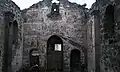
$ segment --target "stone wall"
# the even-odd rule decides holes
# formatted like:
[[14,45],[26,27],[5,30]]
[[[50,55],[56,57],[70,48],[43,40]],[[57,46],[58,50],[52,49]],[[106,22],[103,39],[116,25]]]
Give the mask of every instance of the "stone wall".
[[23,39],[22,40],[23,32],[23,27],[22,29],[23,25],[23,17],[22,19],[20,8],[13,2],[9,0],[0,0],[0,72],[2,72],[3,61],[4,47],[4,36],[5,38],[4,34],[5,22],[4,17],[4,13],[7,12],[11,12],[15,15],[14,20],[16,20],[18,24],[18,30],[19,28],[18,33],[18,37],[17,41],[18,39],[18,44],[16,45],[12,45],[12,49],[13,51],[12,54],[13,52],[12,57],[12,64],[11,62],[12,66],[11,65],[12,69],[12,72],[15,72],[18,68],[19,70],[20,65],[21,67],[22,61],[22,55],[23,41],[22,43]]
[[[118,22],[119,18],[119,14],[117,13],[119,10],[117,7],[119,6],[115,4],[119,4],[117,1],[117,0],[115,1],[118,3],[114,3],[116,2],[113,0],[112,1],[108,0],[104,1],[105,0],[101,1],[98,0],[94,6],[94,7],[92,8],[97,9],[101,12],[100,13],[101,28],[100,32],[101,30],[100,36],[101,36],[100,40],[101,38],[101,51],[100,49],[101,53],[101,57],[100,64],[101,62],[100,69],[101,67],[101,72],[118,72],[120,71],[119,64],[120,66],[119,59],[120,61],[119,56],[120,56],[119,51],[119,20]],[[105,15],[106,9],[108,6],[109,5],[113,5],[115,8],[115,20],[114,25],[115,25],[114,30],[115,32],[111,35],[107,36],[105,35],[110,33],[105,32],[104,24],[105,22]],[[109,24],[108,26],[110,26]]]
[[85,55],[84,50],[88,49],[87,48],[87,35],[86,37],[87,32],[86,27],[87,29],[86,23],[85,16],[87,9],[83,8],[83,7],[76,4],[75,4],[68,2],[66,4],[62,3],[60,5],[60,14],[56,19],[52,19],[48,17],[48,13],[49,14],[51,10],[51,6],[47,6],[44,1],[42,2],[38,2],[40,3],[35,4],[29,8],[24,10],[23,12],[24,12],[23,14],[25,22],[24,25],[24,42],[23,63],[25,64],[29,64],[29,51],[34,48],[38,48],[40,52],[40,63],[41,67],[45,67],[46,54],[47,42],[47,40],[51,37],[49,36],[55,35],[59,36],[63,41],[64,63],[64,71],[69,71],[70,69],[70,56],[71,50],[75,49],[79,49],[81,52],[81,59],[82,63],[85,63]]
[[[90,10],[87,9],[82,6],[75,3],[71,3],[66,0],[61,0],[60,3],[60,15],[56,16],[52,18],[53,15],[50,14],[52,5],[50,0],[44,0],[37,3],[33,5],[29,8],[22,11],[19,8],[15,3],[10,0],[0,0],[0,72],[2,72],[3,63],[4,47],[4,37],[5,31],[4,33],[5,28],[5,24],[4,15],[5,12],[10,12],[14,14],[15,15],[14,20],[16,20],[18,24],[18,37],[17,41],[18,41],[17,45],[13,44],[12,45],[12,63],[11,61],[12,67],[12,72],[16,72],[21,67],[25,64],[29,64],[29,51],[32,49],[37,48],[39,51],[40,55],[40,59],[39,59],[41,67],[46,68],[46,58],[47,42],[49,38],[53,35],[56,35],[60,37],[63,41],[63,46],[64,66],[64,71],[70,71],[70,55],[72,50],[75,49],[79,49],[81,53],[81,61],[84,65],[87,61],[88,68],[88,72],[92,72],[91,71],[95,72],[97,67],[95,62],[97,62],[96,58],[97,54],[96,50],[97,48],[95,44],[97,42],[96,39],[96,26],[96,21],[95,16],[91,15],[90,12],[96,10],[97,8],[100,12],[100,20],[101,36],[101,44],[100,49],[101,53],[100,62],[100,71],[103,72],[119,72],[120,70],[120,58],[119,50],[120,45],[119,38],[120,35],[119,30],[120,28],[119,23],[120,18],[119,17],[119,13],[120,9],[119,2],[118,0],[104,0],[102,1],[98,0],[95,2]],[[110,38],[105,39],[104,22],[104,17],[106,9],[109,4],[113,5],[115,8],[115,31],[114,36],[112,39]],[[109,44],[113,39],[113,43]],[[23,19],[24,21],[24,26],[23,23]]]

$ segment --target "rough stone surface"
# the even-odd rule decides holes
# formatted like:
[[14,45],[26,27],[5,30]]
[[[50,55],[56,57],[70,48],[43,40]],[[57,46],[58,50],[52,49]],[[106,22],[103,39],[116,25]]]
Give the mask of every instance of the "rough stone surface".
[[23,62],[24,64],[29,63],[29,50],[33,49],[34,48],[38,48],[40,52],[40,63],[41,67],[45,67],[46,56],[47,42],[47,40],[51,37],[49,36],[55,35],[60,36],[63,41],[63,45],[64,63],[64,71],[70,71],[70,55],[72,50],[75,49],[79,49],[81,52],[81,60],[84,65],[85,62],[85,56],[83,50],[83,46],[86,50],[87,49],[86,42],[87,42],[86,37],[86,32],[87,34],[86,27],[86,21],[85,16],[87,13],[86,9],[82,7],[80,7],[76,4],[75,4],[68,2],[67,2],[66,6],[64,3],[60,4],[60,14],[58,19],[56,18],[57,20],[52,19],[47,16],[50,12],[51,10],[51,6],[43,6],[41,5],[46,3],[43,1],[44,2],[40,2],[35,5],[32,6],[28,9],[23,11],[24,20],[24,47],[23,58]]
[[[39,55],[40,66],[42,70],[46,69],[46,60],[47,42],[49,38],[53,35],[56,35],[60,37],[63,41],[63,48],[64,72],[69,72],[70,70],[70,56],[72,49],[76,49],[80,50],[80,58],[81,64],[87,64],[88,72],[119,72],[120,70],[120,51],[119,46],[120,48],[120,43],[119,39],[120,34],[119,29],[120,31],[120,24],[119,26],[120,20],[120,15],[119,17],[120,11],[120,1],[118,0],[96,0],[96,2],[92,5],[91,9],[87,9],[83,6],[75,3],[68,2],[68,0],[60,0],[59,14],[53,15],[55,14],[51,14],[51,10],[52,6],[51,0],[44,0],[32,5],[32,6],[27,9],[21,10],[19,8],[15,3],[10,0],[0,0],[0,72],[2,72],[3,62],[4,47],[4,43],[5,35],[4,37],[5,31],[5,26],[4,13],[6,12],[10,12],[14,14],[15,15],[14,20],[16,20],[18,24],[18,37],[17,39],[18,43],[16,44],[12,44],[12,63],[11,61],[12,72],[20,71],[20,68],[24,67],[24,65],[29,65],[29,53],[31,49],[36,49],[36,47],[39,51],[40,57]],[[114,24],[115,26],[114,30],[115,32],[109,36],[112,36],[113,38],[108,37],[107,39],[105,35],[106,34],[104,26],[105,20],[105,15],[106,9],[110,4],[114,6],[115,8],[115,20]],[[96,15],[93,14],[95,10],[99,10],[99,13]],[[100,59],[100,61],[97,59],[97,55]],[[100,19],[95,18],[97,17],[98,15]],[[100,33],[96,33],[97,31],[99,32],[100,30]],[[100,25],[99,27],[95,25]],[[100,63],[97,63],[95,62],[99,62]],[[108,43],[112,42],[111,43],[111,44]]]
[[14,20],[16,20],[18,24],[18,30],[19,28],[18,33],[18,45],[12,45],[13,52],[15,49],[15,53],[11,56],[13,57],[12,60],[12,64],[11,62],[12,66],[13,72],[15,72],[17,68],[18,70],[22,63],[22,53],[23,43],[22,45],[23,37],[23,32],[22,34],[23,30],[23,19],[21,15],[21,12],[18,6],[13,2],[8,0],[9,1],[5,0],[0,0],[0,72],[2,72],[2,68],[3,64],[2,66],[3,60],[4,46],[4,36],[5,38],[4,34],[4,30],[5,26],[4,21],[5,23],[4,17],[4,13],[7,12],[11,12],[15,15]]
[[[120,61],[119,56],[120,58],[119,49],[119,38],[118,40],[119,36],[119,7],[118,9],[119,4],[120,4],[118,0],[101,0],[103,1],[98,0],[92,7],[93,10],[97,9],[101,12],[99,13],[101,17],[100,16],[101,24],[100,22],[101,27],[100,25],[101,30],[100,28],[101,34],[100,32],[101,36],[100,34],[101,38],[100,37],[101,41],[101,49],[100,47],[101,51],[101,57],[100,64],[101,62],[100,69],[101,67],[101,72],[119,72],[120,70],[120,66],[119,59]],[[115,17],[114,15],[115,19],[113,20],[115,20],[114,24],[115,26],[114,30],[115,32],[111,35],[110,35],[106,38],[105,34],[107,34],[105,31],[104,26],[103,28],[105,21],[105,15],[106,9],[108,6],[109,5],[113,5],[115,8],[115,15],[114,13]],[[108,37],[110,36],[113,38]]]

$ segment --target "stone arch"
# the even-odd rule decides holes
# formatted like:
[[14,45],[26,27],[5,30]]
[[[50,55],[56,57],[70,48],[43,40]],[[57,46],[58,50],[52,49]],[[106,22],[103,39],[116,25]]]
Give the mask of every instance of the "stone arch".
[[74,72],[75,68],[76,70],[80,69],[80,52],[81,54],[80,50],[76,49],[74,49],[71,51],[70,58],[70,71],[73,72]]
[[[54,44],[61,44],[61,52],[63,49],[63,43],[62,39],[58,36],[56,35],[54,35],[50,37],[47,42],[47,51],[50,50],[54,51],[54,49],[52,48],[54,48]],[[51,45],[52,47],[50,47]],[[48,49],[49,48],[51,49]]]
[[50,37],[47,42],[47,71],[58,71],[62,72],[63,70],[63,43],[62,39],[58,36],[56,35],[54,35]]
[[31,49],[29,52],[29,59],[30,67],[31,67],[37,64],[39,67],[39,53],[38,49]]

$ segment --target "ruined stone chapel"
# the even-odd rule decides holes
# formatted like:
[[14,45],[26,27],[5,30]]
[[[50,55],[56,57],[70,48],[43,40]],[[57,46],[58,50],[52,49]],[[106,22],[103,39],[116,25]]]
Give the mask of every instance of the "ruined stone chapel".
[[57,2],[54,2],[54,0],[47,0],[39,1],[38,3],[34,4],[28,8],[21,10],[20,9],[12,0],[0,0],[0,72],[120,72],[120,17],[120,1],[118,0],[98,0],[94,3],[90,9],[86,8],[85,9],[85,5],[81,5],[74,3],[72,3],[67,0],[57,0]]

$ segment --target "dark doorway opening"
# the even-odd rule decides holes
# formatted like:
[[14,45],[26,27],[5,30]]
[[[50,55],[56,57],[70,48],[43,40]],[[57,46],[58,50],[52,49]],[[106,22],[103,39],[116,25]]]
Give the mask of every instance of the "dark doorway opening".
[[80,71],[80,51],[76,49],[75,49],[71,51],[70,62],[70,66],[71,72]]
[[30,67],[37,66],[39,66],[39,54],[38,49],[32,49],[30,52]]
[[47,45],[47,72],[54,72],[52,71],[57,72],[62,72],[63,70],[63,43],[61,38],[55,35],[51,36],[48,40]]

